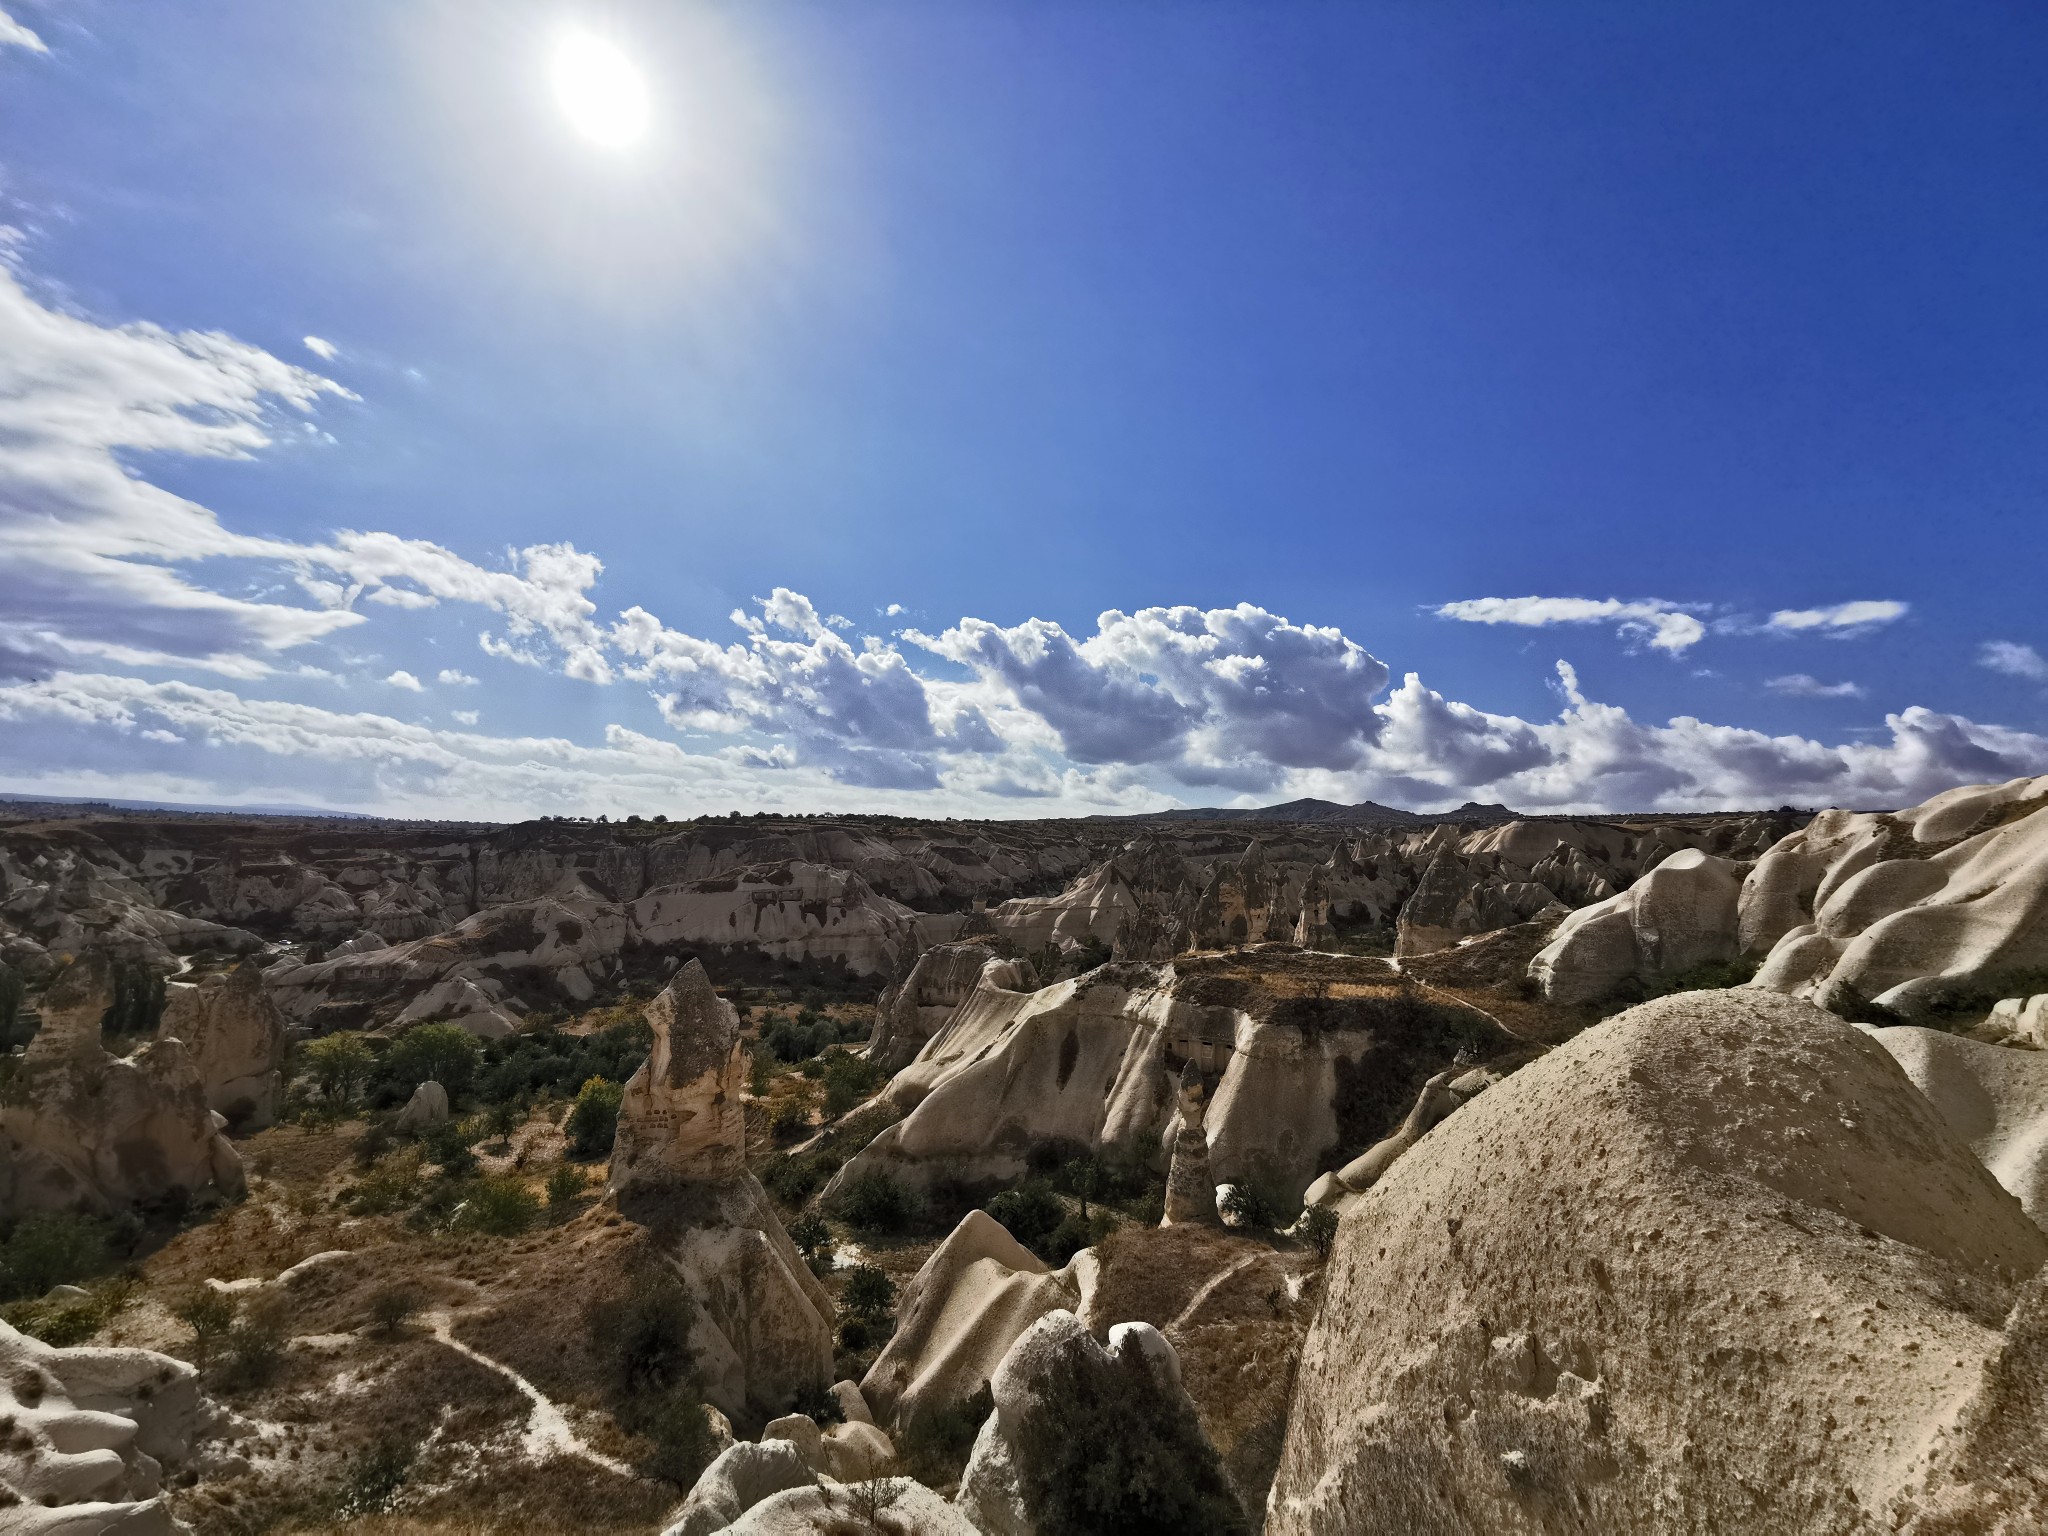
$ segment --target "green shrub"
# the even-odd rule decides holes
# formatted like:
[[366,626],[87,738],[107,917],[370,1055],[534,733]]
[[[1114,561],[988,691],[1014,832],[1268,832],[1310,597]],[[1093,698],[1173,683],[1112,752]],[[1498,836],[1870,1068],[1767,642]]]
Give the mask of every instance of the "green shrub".
[[1040,1253],[1066,1215],[1066,1208],[1046,1183],[1032,1179],[1012,1190],[1003,1191],[987,1201],[983,1208],[1027,1248]]
[[1300,1234],[1321,1260],[1326,1262],[1332,1253],[1339,1225],[1338,1215],[1332,1207],[1318,1204],[1305,1212],[1300,1224]]
[[336,1495],[336,1511],[345,1521],[385,1513],[408,1477],[417,1452],[416,1441],[395,1431],[384,1435],[348,1463]]
[[1279,1219],[1274,1201],[1256,1184],[1248,1180],[1242,1180],[1230,1186],[1219,1203],[1219,1211],[1241,1225],[1266,1229],[1276,1227]]
[[237,1305],[232,1297],[210,1287],[201,1286],[188,1293],[173,1308],[173,1315],[192,1331],[195,1361],[202,1369],[209,1365],[215,1350],[228,1335],[236,1320]]
[[404,1323],[418,1308],[418,1298],[412,1291],[402,1286],[388,1286],[379,1290],[369,1299],[368,1311],[371,1320],[386,1337],[395,1336]]
[[475,1172],[479,1162],[471,1148],[467,1125],[461,1121],[449,1120],[432,1127],[421,1140],[425,1155],[438,1166],[444,1179],[466,1179]]
[[481,1177],[470,1188],[460,1221],[464,1228],[495,1236],[516,1236],[530,1229],[539,1216],[540,1202],[522,1178],[510,1174]]
[[886,1172],[871,1170],[852,1179],[836,1199],[837,1214],[857,1231],[890,1233],[905,1230],[918,1220],[922,1211],[921,1203],[914,1194]]
[[131,1275],[118,1275],[95,1283],[84,1298],[9,1308],[9,1321],[23,1333],[59,1349],[86,1343],[130,1301],[140,1282]]
[[647,1440],[650,1450],[640,1460],[640,1471],[686,1488],[692,1484],[717,1451],[701,1402],[701,1381],[688,1343],[696,1308],[685,1284],[656,1258],[643,1258],[621,1285],[593,1300],[584,1311],[589,1347],[620,1427]]
[[790,1411],[806,1415],[822,1427],[845,1422],[846,1417],[843,1405],[823,1382],[814,1382],[799,1390]]
[[446,1090],[452,1102],[470,1089],[483,1059],[483,1042],[457,1023],[422,1023],[405,1032],[387,1049],[378,1075],[381,1082],[390,1083],[401,1097],[408,1097],[423,1081],[434,1080]]
[[865,1099],[886,1078],[879,1066],[851,1053],[836,1051],[827,1057],[823,1077],[825,1088],[824,1114],[830,1119],[837,1119]]
[[265,1296],[250,1304],[226,1334],[224,1358],[221,1369],[221,1384],[229,1390],[252,1390],[270,1384],[283,1360],[287,1330],[287,1320],[283,1298]]
[[1183,1397],[1160,1392],[1138,1350],[1106,1362],[1069,1349],[1054,1357],[1019,1419],[1013,1444],[1019,1492],[1034,1529],[1048,1536],[1113,1531],[1134,1536],[1205,1536],[1249,1530],[1220,1461]]
[[558,1163],[549,1173],[545,1186],[548,1203],[551,1208],[559,1209],[567,1206],[583,1195],[588,1186],[583,1171],[567,1163]]
[[815,1213],[806,1212],[790,1223],[787,1229],[789,1237],[806,1261],[815,1268],[823,1261],[829,1261],[832,1250],[832,1243],[829,1229]]
[[0,1298],[38,1297],[55,1285],[80,1281],[104,1269],[110,1260],[111,1230],[104,1220],[76,1211],[37,1212],[21,1218],[0,1248]]
[[879,1319],[889,1314],[896,1298],[896,1288],[885,1272],[875,1266],[860,1263],[848,1271],[840,1299],[843,1307],[855,1317],[870,1321]]
[[422,1156],[418,1148],[406,1147],[387,1154],[355,1185],[348,1198],[347,1206],[352,1215],[366,1216],[389,1214],[404,1209],[417,1199],[420,1191]]
[[623,1100],[623,1086],[607,1079],[592,1077],[581,1085],[565,1126],[571,1150],[576,1156],[593,1157],[609,1154],[615,1137],[618,1117]]

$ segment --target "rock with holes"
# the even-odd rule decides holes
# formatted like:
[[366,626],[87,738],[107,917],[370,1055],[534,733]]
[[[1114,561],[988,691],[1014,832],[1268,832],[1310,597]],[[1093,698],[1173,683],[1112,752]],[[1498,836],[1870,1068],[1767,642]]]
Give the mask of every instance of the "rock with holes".
[[709,1399],[735,1423],[760,1424],[831,1381],[833,1304],[795,1248],[761,1186],[746,1167],[741,1088],[745,1067],[736,1011],[715,993],[701,964],[692,959],[647,1009],[653,1039],[648,1056],[625,1086],[610,1166],[609,1191],[625,1213],[651,1227],[693,1292],[699,1309],[692,1341]]
[[230,971],[212,974],[196,985],[175,984],[169,987],[158,1035],[182,1040],[200,1077],[209,1106],[241,1131],[253,1131],[273,1123],[281,1090],[285,1053],[284,1018],[266,991],[261,970],[252,962],[245,962]]
[[2006,1322],[2048,1254],[2048,1241],[1875,1039],[1804,1002],[1740,988],[1660,998],[1592,1028],[1485,1091],[1397,1162],[1344,1214],[1301,1365],[1266,1529],[1278,1536],[1330,1533],[1702,1530],[1860,1531],[1914,1526],[1943,1467],[1972,1468],[1955,1501],[1995,1520],[1928,1529],[2035,1529],[2048,1517],[2048,1491],[2024,1464],[1964,1452],[1951,1419],[1958,1403],[1987,1390],[2020,1415],[2037,1413],[2041,1384],[2005,1374],[2031,1348]]
[[196,1370],[180,1360],[143,1349],[53,1348],[0,1323],[0,1528],[15,1536],[150,1536],[185,1529],[173,1520],[162,1492],[168,1477],[204,1466],[209,1441],[239,1432],[239,1422],[201,1393]]
[[1842,1012],[1873,1002],[1910,1021],[1962,1005],[1979,1012],[2048,970],[2048,776],[1952,790],[1897,814],[1827,811],[1768,851],[1743,884],[1739,936],[1746,952],[1763,958],[1753,985],[1814,1000]]
[[713,877],[649,890],[631,905],[632,920],[643,941],[663,946],[686,946],[695,950],[742,950],[793,962],[832,962],[860,974],[900,975],[909,970],[918,951],[939,937],[950,937],[950,925],[928,919],[874,889],[852,871],[797,860],[744,868]]
[[78,958],[54,977],[42,1001],[42,1021],[0,1110],[0,1219],[32,1211],[75,1208],[107,1213],[168,1196],[189,1196],[210,1190],[229,1197],[241,1195],[245,1182],[239,1156],[207,1103],[205,1087],[185,1045],[175,1038],[154,1040],[127,1057],[113,1057],[101,1046],[101,1019],[113,999],[112,973],[105,957],[96,950]]

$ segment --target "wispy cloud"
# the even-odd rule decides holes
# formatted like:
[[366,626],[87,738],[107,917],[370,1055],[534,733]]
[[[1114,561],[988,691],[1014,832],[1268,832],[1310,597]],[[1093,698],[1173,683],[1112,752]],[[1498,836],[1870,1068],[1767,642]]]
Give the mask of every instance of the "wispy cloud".
[[1861,633],[1897,621],[1909,612],[1909,604],[1894,600],[1857,600],[1826,607],[1773,612],[1767,627],[1784,633],[1819,632],[1840,636]]
[[436,678],[440,684],[448,686],[476,686],[479,682],[478,678],[454,668],[440,670]]
[[1867,692],[1862,685],[1851,681],[1827,684],[1806,673],[1793,673],[1767,679],[1764,684],[1767,689],[1785,696],[1808,698],[1863,698]]
[[15,19],[4,10],[0,10],[0,47],[18,46],[37,53],[48,53],[47,46],[37,33]]
[[2048,661],[2033,646],[2009,641],[1996,640],[1983,643],[1979,653],[1979,665],[1996,672],[2038,683],[2048,683]]
[[308,335],[303,338],[303,346],[324,362],[330,362],[339,356],[340,349],[333,343],[318,336]]
[[1436,608],[1437,616],[1473,623],[1530,627],[1582,624],[1619,620],[1621,633],[1646,637],[1651,647],[1679,655],[1703,638],[1706,630],[1701,621],[1678,604],[1658,599],[1628,600],[1528,596],[1516,598],[1492,597],[1455,601]]

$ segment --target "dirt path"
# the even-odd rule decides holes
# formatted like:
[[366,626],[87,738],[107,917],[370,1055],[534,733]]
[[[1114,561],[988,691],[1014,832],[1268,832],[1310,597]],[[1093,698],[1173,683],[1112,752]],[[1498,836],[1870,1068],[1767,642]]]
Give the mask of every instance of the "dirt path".
[[1260,1251],[1254,1251],[1243,1256],[1202,1285],[1178,1315],[1160,1331],[1167,1335],[1183,1330],[1213,1293],[1237,1274],[1269,1255]]
[[523,1449],[528,1456],[538,1461],[554,1455],[574,1455],[624,1476],[635,1476],[632,1468],[593,1449],[576,1434],[563,1412],[522,1375],[460,1341],[452,1335],[450,1314],[442,1310],[424,1316],[435,1339],[458,1353],[508,1379],[532,1404],[523,1437]]

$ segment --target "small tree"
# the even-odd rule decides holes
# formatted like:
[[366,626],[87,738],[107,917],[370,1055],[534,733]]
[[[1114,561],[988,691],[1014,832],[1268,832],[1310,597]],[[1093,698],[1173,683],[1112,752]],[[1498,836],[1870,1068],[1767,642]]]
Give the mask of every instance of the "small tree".
[[567,1163],[558,1163],[549,1173],[545,1186],[549,1207],[560,1210],[584,1194],[587,1184],[583,1171]]
[[1327,1262],[1333,1250],[1339,1224],[1336,1210],[1326,1205],[1315,1205],[1303,1215],[1300,1228],[1301,1235],[1322,1261]]
[[484,1056],[482,1041],[457,1024],[443,1022],[417,1025],[395,1041],[386,1055],[383,1076],[408,1094],[425,1080],[439,1082],[453,1100],[469,1090]]
[[503,1145],[509,1145],[510,1139],[524,1121],[524,1113],[519,1105],[510,1101],[501,1101],[490,1106],[485,1115],[485,1123],[491,1137]]
[[821,1257],[829,1258],[832,1245],[829,1229],[815,1213],[806,1212],[790,1224],[787,1230],[791,1240],[808,1263],[816,1266]]
[[372,1321],[386,1337],[395,1336],[404,1323],[417,1310],[418,1301],[413,1292],[402,1286],[388,1286],[378,1291],[371,1297],[368,1310]]
[[592,1077],[582,1084],[565,1126],[572,1152],[579,1156],[593,1157],[608,1154],[615,1138],[618,1116],[623,1100],[623,1087],[619,1084],[600,1077]]
[[849,1269],[840,1301],[850,1313],[865,1320],[878,1320],[888,1314],[896,1298],[896,1288],[885,1272],[873,1265],[861,1264]]
[[214,1351],[231,1330],[236,1320],[236,1306],[233,1298],[211,1287],[202,1286],[186,1294],[173,1308],[173,1315],[193,1332],[195,1363],[203,1369],[209,1365]]
[[539,1215],[539,1201],[523,1180],[513,1175],[497,1175],[479,1179],[469,1193],[461,1224],[471,1229],[495,1236],[515,1236],[528,1230]]
[[324,1101],[339,1106],[352,1102],[368,1078],[374,1065],[374,1059],[369,1048],[358,1034],[337,1033],[310,1042],[305,1048],[306,1067]]

